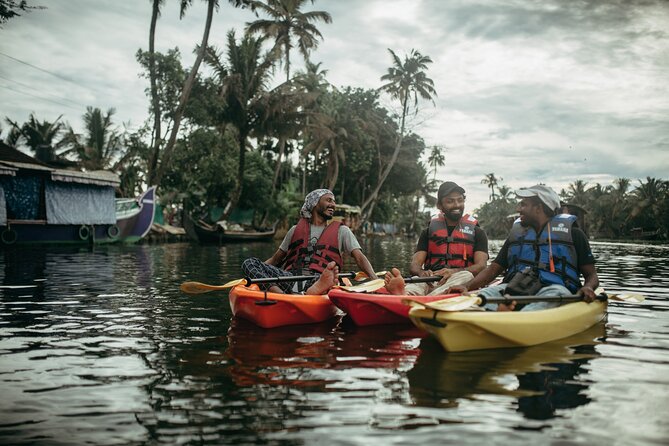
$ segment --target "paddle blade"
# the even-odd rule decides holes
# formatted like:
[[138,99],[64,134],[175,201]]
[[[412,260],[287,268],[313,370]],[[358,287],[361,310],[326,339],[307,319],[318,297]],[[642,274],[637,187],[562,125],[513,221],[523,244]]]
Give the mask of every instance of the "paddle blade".
[[197,282],[185,282],[181,284],[180,289],[183,292],[189,294],[199,294],[206,293],[212,290],[205,284]]
[[375,279],[358,285],[352,286],[341,286],[337,287],[346,291],[353,292],[373,292],[378,290],[383,287],[385,284],[383,279]]
[[623,302],[630,303],[641,303],[645,300],[645,296],[640,294],[625,293],[623,294],[608,294],[602,287],[598,287],[594,292],[598,295],[604,293],[607,295],[608,300],[613,301]]
[[638,294],[608,294],[608,299],[614,301],[624,302],[629,303],[640,303],[645,300],[645,296]]
[[446,299],[430,302],[420,302],[410,299],[404,299],[403,302],[412,306],[416,306],[439,311],[454,312],[477,308],[482,301],[478,296],[462,295]]
[[[360,281],[365,279],[369,279],[369,277],[365,272],[359,271],[361,272],[357,272],[353,279],[356,281]],[[386,274],[386,271],[380,271],[375,273],[378,277],[382,276]]]
[[211,285],[198,282],[185,282],[180,286],[180,290],[188,294],[199,294],[206,293],[211,291],[222,290],[246,283],[246,279],[238,279],[228,282],[223,285]]

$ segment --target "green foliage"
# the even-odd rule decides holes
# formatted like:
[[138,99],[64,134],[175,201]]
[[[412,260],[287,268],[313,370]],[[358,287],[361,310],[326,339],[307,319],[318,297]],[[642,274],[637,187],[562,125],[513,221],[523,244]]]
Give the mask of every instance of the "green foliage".
[[484,204],[479,208],[474,210],[480,225],[483,228],[490,239],[505,239],[508,235],[510,229],[514,220],[512,216],[516,211],[516,204],[505,199],[498,198],[494,200]]
[[[177,108],[182,87],[188,75],[181,63],[181,55],[178,48],[168,50],[165,54],[158,52],[154,53],[155,64],[156,68],[156,82],[160,108],[163,118],[171,121]],[[138,50],[136,54],[136,59],[145,71],[140,74],[141,77],[149,79],[149,52]],[[148,86],[145,90],[147,97],[150,97],[150,89]],[[153,106],[149,100],[149,111],[153,114]]]
[[74,132],[73,128],[69,127],[66,140],[71,147],[68,152],[76,155],[81,167],[87,170],[102,170],[106,169],[117,170],[126,146],[122,132],[111,122],[115,111],[112,107],[104,115],[100,109],[89,106],[83,117],[85,134],[81,135]]
[[245,209],[256,209],[262,212],[272,205],[271,194],[272,196],[272,169],[266,159],[257,151],[253,151],[248,154],[246,160],[246,167],[243,180],[244,182],[243,191],[239,201],[239,207]]
[[62,156],[69,142],[65,139],[66,124],[60,121],[61,115],[53,122],[45,120],[42,121],[38,120],[34,113],[31,113],[28,120],[21,125],[7,117],[6,122],[12,127],[8,136],[8,144],[18,147],[27,147],[34,155],[36,159],[45,163],[56,163],[65,161]]
[[175,153],[174,165],[179,167],[169,171],[164,180],[163,185],[164,191],[180,199],[184,198],[193,203],[199,203],[202,207],[221,206],[225,205],[236,183],[237,160],[236,162],[237,151],[236,142],[228,131],[222,137],[219,132],[204,128],[198,128],[179,141],[179,145]]

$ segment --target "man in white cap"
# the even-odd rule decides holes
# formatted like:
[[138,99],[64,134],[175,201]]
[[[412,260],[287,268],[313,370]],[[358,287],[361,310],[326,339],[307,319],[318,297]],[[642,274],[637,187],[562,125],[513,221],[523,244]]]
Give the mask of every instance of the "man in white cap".
[[314,275],[312,280],[301,282],[279,282],[265,286],[269,291],[281,293],[299,292],[304,290],[306,294],[324,294],[337,283],[337,275],[343,266],[345,256],[350,255],[356,262],[359,268],[374,280],[376,276],[369,261],[362,252],[360,245],[351,230],[340,222],[331,221],[336,207],[334,194],[329,189],[316,189],[308,194],[300,211],[300,219],[297,224],[290,228],[274,255],[264,262],[256,258],[249,258],[243,262],[242,269],[246,278],[280,277],[294,275]]
[[439,211],[420,235],[410,267],[411,274],[418,277],[441,276],[440,282],[406,284],[398,268],[393,268],[385,277],[386,289],[390,294],[411,295],[441,295],[451,286],[466,283],[486,268],[488,257],[488,240],[486,234],[474,218],[464,213],[465,205],[465,189],[454,182],[448,181],[441,184],[437,196],[437,207]]
[[[560,197],[550,188],[544,185],[536,185],[518,190],[516,194],[520,199],[517,210],[519,215],[498,255],[488,267],[472,280],[463,286],[451,287],[450,292],[462,292],[482,288],[478,294],[487,297],[509,295],[532,294],[548,296],[582,295],[586,301],[593,301],[596,296],[594,291],[600,283],[594,264],[595,260],[584,232],[575,226],[576,217],[568,214],[557,214],[560,207]],[[542,301],[525,306],[522,310],[534,310],[553,307],[559,305]],[[483,288],[503,272],[505,273],[503,281],[500,285]],[[500,305],[499,310],[514,309],[514,304],[510,308]],[[490,309],[494,309],[493,305],[485,306]],[[584,282],[579,279],[582,275]]]

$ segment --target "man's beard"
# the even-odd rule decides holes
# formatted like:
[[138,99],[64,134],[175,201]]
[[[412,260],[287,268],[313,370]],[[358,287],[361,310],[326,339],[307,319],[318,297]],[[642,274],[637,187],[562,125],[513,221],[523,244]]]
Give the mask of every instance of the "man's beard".
[[463,214],[463,210],[456,210],[452,211],[446,212],[444,214],[446,218],[450,219],[448,220],[456,221],[460,220]]
[[333,218],[333,215],[331,215],[326,212],[328,210],[326,209],[324,210],[319,210],[318,213],[321,217],[327,221]]

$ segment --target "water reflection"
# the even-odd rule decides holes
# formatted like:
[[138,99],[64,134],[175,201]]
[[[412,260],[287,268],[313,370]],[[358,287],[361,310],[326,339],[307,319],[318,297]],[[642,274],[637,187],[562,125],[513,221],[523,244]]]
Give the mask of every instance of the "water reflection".
[[[669,381],[669,334],[667,294],[669,287],[668,247],[594,244],[603,283],[610,292],[644,292],[649,299],[641,305],[610,304],[606,332],[585,332],[581,337],[524,349],[447,354],[431,340],[407,327],[354,327],[347,318],[335,318],[324,324],[263,330],[241,320],[232,320],[226,293],[187,296],[178,291],[178,284],[189,279],[215,284],[239,277],[239,263],[248,256],[269,257],[276,248],[273,244],[210,246],[169,244],[83,248],[30,248],[0,251],[0,444],[66,444],[239,443],[302,444],[323,441],[345,443],[432,442],[481,443],[485,432],[494,432],[499,442],[537,443],[549,435],[598,443],[604,438],[631,444],[646,441],[661,444],[669,437],[664,417]],[[412,240],[371,238],[362,243],[376,269],[408,264],[414,245]],[[587,426],[572,421],[587,413]],[[627,423],[611,423],[611,419],[624,419]],[[637,434],[626,425],[639,426]]]
[[[246,386],[259,384],[288,385],[295,387],[312,387],[317,385],[323,387],[328,384],[327,380],[316,381],[304,379],[306,370],[320,369],[341,370],[352,368],[383,368],[405,370],[411,367],[419,355],[418,342],[425,335],[415,328],[405,326],[357,327],[347,318],[338,317],[320,324],[280,327],[268,330],[260,328],[247,321],[237,318],[232,320],[227,336],[226,363],[232,364],[226,369],[237,385]],[[203,359],[208,363],[218,363],[219,359],[207,357]]]
[[411,396],[415,404],[433,407],[457,407],[460,398],[477,398],[485,394],[505,395],[517,398],[518,409],[528,419],[547,419],[556,416],[556,410],[575,407],[589,403],[589,398],[582,393],[588,387],[587,380],[579,375],[586,374],[588,362],[599,356],[595,347],[605,337],[605,325],[600,323],[577,335],[553,342],[526,348],[484,350],[447,354],[433,338],[425,338],[419,346],[422,352],[413,369],[408,372]]

